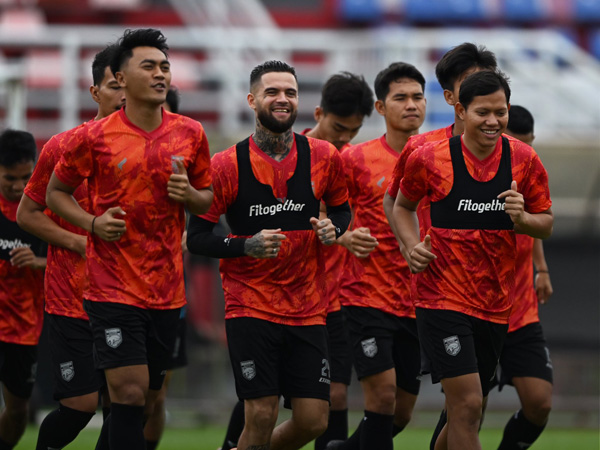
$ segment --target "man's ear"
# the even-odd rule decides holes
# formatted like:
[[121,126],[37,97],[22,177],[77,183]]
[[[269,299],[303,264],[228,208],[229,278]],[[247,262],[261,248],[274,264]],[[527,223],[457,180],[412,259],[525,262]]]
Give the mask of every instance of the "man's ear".
[[256,110],[255,99],[254,94],[252,93],[248,93],[247,96],[247,102],[251,109]]
[[385,116],[386,110],[385,106],[385,102],[382,100],[376,100],[375,105],[375,109],[381,116]]
[[464,121],[466,110],[463,105],[459,102],[457,102],[454,106],[455,110],[455,114],[463,121]]
[[115,73],[115,78],[121,88],[127,87],[126,86],[125,77],[121,71]]
[[454,94],[452,91],[445,89],[443,92],[446,103],[450,105],[450,106],[454,106],[458,101],[459,100],[454,98]]
[[319,123],[320,121],[324,116],[325,115],[323,110],[322,107],[318,106],[315,109],[314,114],[315,115],[313,115],[316,122]]
[[89,87],[89,91],[94,101],[99,104],[100,103],[99,92],[99,87],[94,85],[92,85]]

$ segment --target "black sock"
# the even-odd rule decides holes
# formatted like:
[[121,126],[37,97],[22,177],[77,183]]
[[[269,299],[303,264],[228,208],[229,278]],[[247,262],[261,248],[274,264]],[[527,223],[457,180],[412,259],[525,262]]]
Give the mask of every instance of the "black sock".
[[234,407],[232,411],[225,438],[224,442],[222,446],[222,450],[230,450],[236,447],[240,436],[243,430],[245,422],[245,418],[244,401],[238,401]]
[[61,405],[58,408],[48,414],[41,423],[39,430],[36,450],[48,450],[48,448],[63,448],[75,439],[79,433],[89,422],[95,413],[83,412]]
[[396,436],[406,428],[406,425],[403,426],[399,426],[395,424],[393,424],[392,429],[392,436],[394,437]]
[[109,445],[111,450],[145,450],[145,442],[143,434],[143,417],[144,407],[121,404],[112,402],[111,407],[109,437]]
[[157,446],[158,448],[159,441],[149,441],[147,440],[145,441],[146,445],[146,450],[156,450]]
[[14,446],[10,444],[7,443],[7,442],[0,438],[0,450],[12,450]]
[[360,442],[360,448],[363,450],[373,449],[382,450],[393,450],[392,428],[394,416],[390,415],[380,414],[365,410],[365,414],[362,426]]
[[348,436],[348,409],[342,410],[330,410],[329,417],[328,427],[324,433],[315,440],[315,450],[324,450],[328,442],[332,440],[346,440]]
[[445,409],[441,411],[441,413],[437,424],[434,430],[434,431],[430,444],[430,450],[434,450],[435,448],[435,444],[444,426],[446,425],[447,421],[447,413]]
[[508,422],[504,430],[503,438],[497,450],[519,450],[529,448],[541,434],[545,427],[546,426],[537,426],[526,419],[521,409],[518,412],[514,414]]
[[94,450],[109,450],[109,436],[111,417],[110,412],[110,408],[104,408],[103,407],[103,416],[104,414],[104,409],[108,409],[109,413],[105,415],[96,446]]

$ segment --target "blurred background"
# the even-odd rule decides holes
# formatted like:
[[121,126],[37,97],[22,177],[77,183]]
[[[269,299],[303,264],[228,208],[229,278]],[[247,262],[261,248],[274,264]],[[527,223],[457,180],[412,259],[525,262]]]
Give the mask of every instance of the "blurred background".
[[[555,294],[540,311],[555,370],[554,410],[550,420],[555,426],[598,427],[600,369],[600,0],[94,0],[0,0],[0,126],[26,129],[35,135],[40,149],[49,137],[95,117],[96,106],[89,94],[92,56],[128,28],[159,27],[168,38],[174,81],[182,95],[181,113],[203,122],[213,152],[224,149],[251,133],[254,127],[253,115],[246,102],[250,69],[268,59],[283,59],[296,67],[300,88],[300,107],[296,130],[313,126],[313,109],[319,104],[321,84],[331,75],[342,70],[363,74],[371,86],[377,72],[396,60],[415,64],[427,78],[427,117],[422,132],[451,124],[454,111],[443,101],[442,90],[434,76],[434,66],[447,49],[466,41],[485,45],[497,55],[501,69],[511,77],[512,103],[523,105],[533,113],[536,121],[536,148],[549,173],[555,220],[554,236],[544,243]],[[171,426],[185,426],[208,422],[224,423],[236,399],[224,337],[223,302],[216,261],[188,256],[185,264],[189,303],[188,351],[189,365],[176,371],[170,387],[168,406]],[[441,409],[442,394],[425,379],[412,426],[432,427],[435,421],[427,415]],[[489,409],[499,413],[498,427],[506,422],[505,412],[518,409],[515,391],[508,387],[499,395],[493,392]],[[36,403],[41,408],[51,403],[51,384],[42,344]],[[354,142],[358,143],[383,134],[384,122],[375,113],[365,124]],[[351,388],[350,408],[362,411],[362,396],[356,379]]]

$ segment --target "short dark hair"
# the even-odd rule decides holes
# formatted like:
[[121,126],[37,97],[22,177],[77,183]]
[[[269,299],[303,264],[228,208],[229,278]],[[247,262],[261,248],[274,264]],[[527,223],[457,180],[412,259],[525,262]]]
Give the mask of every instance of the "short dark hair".
[[297,78],[295,68],[291,66],[284,62],[276,60],[270,60],[258,65],[251,71],[250,78],[250,91],[256,83],[260,81],[262,76],[267,73],[274,72],[287,72],[292,74],[297,82]]
[[37,150],[35,140],[32,134],[28,132],[19,130],[7,129],[0,134],[0,165],[9,168],[17,164],[36,160]]
[[475,97],[487,95],[497,92],[499,90],[503,90],[505,94],[507,105],[510,101],[511,90],[508,83],[508,79],[505,74],[498,70],[494,71],[486,70],[473,73],[466,78],[461,85],[459,95],[459,101],[466,110]]
[[507,126],[507,129],[514,133],[524,135],[534,132],[534,120],[533,116],[530,111],[523,107],[518,105],[511,105],[509,113],[509,118]]
[[363,77],[349,72],[341,72],[330,77],[323,86],[321,93],[321,100],[320,105],[325,114],[331,113],[341,117],[348,117],[357,114],[363,116],[370,116],[374,107],[374,102],[373,93]]
[[493,70],[497,69],[497,63],[495,54],[482,45],[478,46],[472,43],[466,42],[453,48],[443,55],[443,56],[437,64],[435,70],[436,76],[441,86],[445,90],[453,90],[455,83],[465,71],[474,68]]
[[104,78],[105,74],[105,69],[110,66],[113,59],[116,55],[117,48],[118,48],[116,44],[110,44],[102,50],[96,54],[92,63],[92,70],[93,84],[98,87],[102,82]]
[[122,66],[133,54],[133,49],[139,47],[154,47],[163,52],[167,56],[167,51],[169,47],[166,43],[166,38],[160,30],[149,28],[133,30],[129,29],[125,30],[124,34],[117,42],[117,49],[111,63],[111,71],[115,74],[120,70]]
[[167,92],[166,101],[169,107],[171,112],[176,114],[179,112],[180,96],[179,89],[175,86],[171,86]]
[[417,81],[425,91],[425,79],[421,72],[416,67],[411,64],[400,62],[396,62],[391,64],[377,74],[374,84],[377,99],[384,101],[390,90],[390,84],[402,78],[408,78]]

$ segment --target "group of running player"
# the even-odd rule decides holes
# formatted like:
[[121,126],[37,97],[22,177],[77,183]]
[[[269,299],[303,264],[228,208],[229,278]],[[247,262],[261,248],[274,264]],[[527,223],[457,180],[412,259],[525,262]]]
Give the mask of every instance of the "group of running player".
[[[452,49],[437,63],[436,74],[456,121],[444,129],[418,134],[426,115],[425,78],[413,65],[396,61],[375,77],[375,97],[362,76],[345,72],[332,76],[324,85],[313,128],[297,134],[291,131],[298,112],[298,84],[294,68],[281,61],[268,61],[253,68],[247,100],[256,117],[255,133],[210,159],[207,139],[201,124],[164,108],[171,79],[166,40],[158,29],[127,30],[122,38],[95,56],[91,92],[99,107],[96,119],[53,137],[43,148],[34,170],[35,142],[28,132],[9,130],[0,135],[0,198],[3,248],[9,248],[0,261],[7,293],[0,297],[6,316],[0,331],[5,408],[0,418],[0,450],[14,448],[23,432],[35,373],[35,350],[41,329],[43,296],[59,407],[46,416],[40,428],[37,450],[63,448],[89,423],[102,393],[105,418],[96,449],[151,449],[157,446],[164,423],[164,379],[178,350],[177,335],[185,303],[182,244],[191,252],[221,259],[227,338],[238,398],[222,449],[298,449],[315,439],[315,449],[393,449],[393,438],[409,424],[424,372],[442,385],[446,402],[431,441],[431,449],[476,449],[488,393],[495,383],[515,385],[523,407],[509,420],[499,450],[528,448],[544,429],[551,407],[552,367],[537,314],[537,303],[546,301],[553,291],[540,240],[551,235],[553,219],[546,172],[532,147],[534,121],[524,108],[510,107],[510,88],[491,51],[467,42]],[[348,438],[347,393],[354,367],[364,394],[364,418]],[[382,137],[353,146],[349,144],[374,108],[386,120]],[[292,417],[277,425],[280,396]],[[224,214],[231,234],[221,237],[214,228]],[[47,261],[35,252],[42,239],[48,243]],[[185,208],[191,216],[184,243]]]

